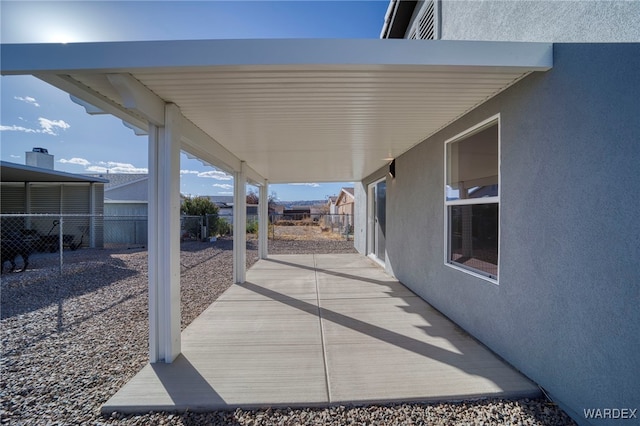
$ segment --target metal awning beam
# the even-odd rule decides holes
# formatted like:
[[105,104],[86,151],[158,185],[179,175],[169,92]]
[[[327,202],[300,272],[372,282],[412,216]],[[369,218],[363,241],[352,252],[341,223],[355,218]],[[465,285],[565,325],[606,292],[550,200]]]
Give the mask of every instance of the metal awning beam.
[[3,44],[1,54],[3,75],[44,73],[69,74],[86,72],[97,73],[141,72],[162,70],[171,71],[192,67],[250,66],[255,67],[278,65],[308,67],[333,65],[340,66],[357,66],[414,65],[438,67],[444,69],[461,66],[474,68],[501,67],[525,71],[545,71],[552,67],[552,43],[453,41],[346,39],[262,39],[258,40],[191,40],[46,44]]

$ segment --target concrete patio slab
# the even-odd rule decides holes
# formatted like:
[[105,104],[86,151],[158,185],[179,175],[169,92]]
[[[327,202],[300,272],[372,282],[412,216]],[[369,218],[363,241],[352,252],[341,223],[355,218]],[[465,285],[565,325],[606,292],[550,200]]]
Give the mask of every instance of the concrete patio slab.
[[305,300],[309,299],[316,300],[317,296],[316,279],[286,279],[280,280],[276,278],[269,279],[265,278],[260,278],[258,284],[251,280],[247,280],[248,283],[261,286],[272,291],[277,294],[272,297],[261,294],[242,286],[238,286],[234,287],[233,291],[227,291],[218,298],[218,301],[239,301],[262,300],[278,300],[278,295],[282,295],[282,297],[292,297],[298,299]]
[[253,265],[250,270],[259,270],[260,268],[271,269],[276,269],[280,270],[282,266],[292,266],[296,268],[308,267],[309,268],[315,268],[315,258],[313,255],[301,254],[293,254],[289,255],[269,255],[268,259],[266,259]]
[[335,403],[408,401],[455,400],[474,399],[484,397],[502,397],[531,396],[538,393],[538,388],[523,386],[523,377],[514,370],[507,368],[491,353],[494,363],[485,358],[480,362],[466,360],[484,354],[479,350],[468,354],[460,355],[435,346],[416,342],[410,345],[406,342],[390,341],[365,344],[343,344],[327,345],[326,349],[331,401]]
[[207,411],[237,407],[253,407],[298,404],[321,405],[327,402],[326,379],[321,347],[305,345],[259,345],[238,345],[230,347],[183,348],[183,353],[171,364],[158,364],[148,365],[107,402],[102,408],[103,413],[119,412],[130,413],[157,411]]
[[370,268],[376,264],[370,259],[359,254],[353,253],[355,254],[321,254],[315,255],[315,266],[319,269],[338,269],[361,268]]
[[321,299],[346,299],[381,298],[412,297],[416,295],[397,281],[381,282],[368,280],[340,277],[334,277],[318,274],[317,280],[318,290]]
[[232,286],[182,333],[182,355],[171,364],[149,364],[102,407],[102,412],[195,411],[272,406],[319,406],[340,403],[447,400],[489,397],[534,397],[540,394],[538,387],[508,365],[396,280],[385,274],[377,264],[359,255],[281,255],[260,261],[247,272],[247,283]]
[[320,324],[317,317],[317,312],[307,312],[308,303],[303,301],[296,301],[289,305],[276,301],[250,300],[251,301],[216,302],[199,317],[206,325],[206,334],[194,327],[186,329],[182,335],[183,341],[188,341],[189,345],[199,342],[205,347],[210,344],[220,345],[241,344],[279,344],[284,345],[319,344],[320,334]]

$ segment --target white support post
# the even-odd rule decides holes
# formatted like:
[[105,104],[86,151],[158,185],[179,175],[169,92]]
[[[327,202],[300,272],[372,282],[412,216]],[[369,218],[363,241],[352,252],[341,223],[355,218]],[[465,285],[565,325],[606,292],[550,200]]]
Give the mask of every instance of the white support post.
[[260,259],[266,259],[268,256],[268,234],[269,230],[268,225],[269,225],[268,210],[268,184],[266,181],[259,187],[259,231],[258,250]]
[[233,215],[234,219],[233,228],[233,275],[234,283],[241,284],[246,281],[246,168],[245,163],[241,162],[240,172],[234,173],[234,198]]
[[150,330],[149,351],[151,363],[163,362],[170,363],[181,353],[180,276],[179,215],[180,202],[179,193],[180,130],[181,113],[175,104],[166,104],[165,109],[165,127],[150,125],[149,130],[149,305]]
[[90,192],[89,201],[89,209],[90,213],[88,233],[89,233],[89,248],[96,248],[96,201],[96,184],[92,182],[89,185],[89,194]]
[[161,359],[161,354],[159,348],[161,340],[160,336],[159,305],[158,301],[159,297],[160,285],[158,278],[161,274],[159,267],[161,262],[158,230],[159,224],[160,207],[158,201],[159,176],[160,168],[158,159],[160,146],[160,128],[150,123],[148,135],[148,240],[148,278],[149,292],[148,296],[149,310],[149,357],[150,363],[158,363]]

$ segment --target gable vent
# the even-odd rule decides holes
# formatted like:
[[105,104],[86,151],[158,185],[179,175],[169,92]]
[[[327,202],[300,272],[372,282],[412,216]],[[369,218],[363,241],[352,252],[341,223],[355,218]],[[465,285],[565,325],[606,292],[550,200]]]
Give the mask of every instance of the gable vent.
[[419,15],[414,22],[408,38],[411,39],[434,40],[439,39],[439,32],[437,14],[438,16],[437,4],[437,0],[427,0],[421,10]]

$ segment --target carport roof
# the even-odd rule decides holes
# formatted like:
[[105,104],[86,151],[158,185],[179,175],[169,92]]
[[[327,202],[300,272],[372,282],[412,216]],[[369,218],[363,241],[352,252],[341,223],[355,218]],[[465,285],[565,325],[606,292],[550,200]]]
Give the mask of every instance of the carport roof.
[[161,126],[164,121],[164,103],[176,103],[185,119],[183,127],[190,135],[183,140],[183,150],[228,171],[237,171],[242,160],[258,175],[273,183],[324,181],[359,181],[464,114],[532,72],[549,70],[552,66],[552,43],[397,40],[218,40],[1,45],[2,74],[32,74],[68,92],[85,103],[96,106],[93,111],[110,113],[141,129],[147,129],[149,122]]
[[105,183],[109,180],[52,170],[2,161],[0,163],[0,182],[7,182],[18,183],[27,182],[37,182],[58,183],[62,182],[75,183]]

